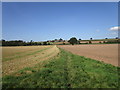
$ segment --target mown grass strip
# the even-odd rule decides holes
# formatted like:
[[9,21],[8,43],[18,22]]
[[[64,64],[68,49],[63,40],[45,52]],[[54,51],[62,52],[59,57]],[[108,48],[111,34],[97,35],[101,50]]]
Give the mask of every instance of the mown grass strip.
[[11,57],[7,58],[3,58],[2,60],[4,61],[13,60],[14,59],[23,57],[36,54],[43,51],[48,49],[52,47],[53,46],[46,48],[39,50],[36,51],[31,53],[24,54]]
[[102,62],[80,56],[76,55],[73,54],[63,50],[64,49],[60,49],[61,51],[60,55],[59,53],[59,58],[55,58],[53,59],[48,63],[42,66],[44,67],[41,68],[37,67],[37,70],[32,69],[34,68],[29,68],[25,70],[30,70],[34,73],[25,74],[20,76],[7,76],[3,77],[3,87],[4,89],[11,88],[118,88],[118,73],[117,68],[120,69],[119,67],[116,67],[109,64],[106,64]]

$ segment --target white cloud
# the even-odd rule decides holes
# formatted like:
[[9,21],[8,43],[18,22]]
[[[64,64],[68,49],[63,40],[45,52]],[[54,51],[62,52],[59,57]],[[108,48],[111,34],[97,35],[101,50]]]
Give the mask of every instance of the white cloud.
[[120,27],[116,26],[114,27],[112,27],[108,30],[112,31],[116,31],[120,30]]
[[113,32],[109,34],[113,35],[118,35],[118,33],[116,32]]

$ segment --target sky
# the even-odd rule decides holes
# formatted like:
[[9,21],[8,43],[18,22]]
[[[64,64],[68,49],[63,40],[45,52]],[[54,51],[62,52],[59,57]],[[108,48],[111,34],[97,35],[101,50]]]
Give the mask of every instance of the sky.
[[72,37],[76,37],[77,39],[81,38],[82,39],[88,39],[92,38],[95,39],[114,38],[118,36],[118,3],[116,2],[3,2],[2,5],[2,35],[3,39],[8,40],[18,40],[31,41],[29,40],[37,41],[41,41],[52,40],[61,38],[65,40],[69,40]]

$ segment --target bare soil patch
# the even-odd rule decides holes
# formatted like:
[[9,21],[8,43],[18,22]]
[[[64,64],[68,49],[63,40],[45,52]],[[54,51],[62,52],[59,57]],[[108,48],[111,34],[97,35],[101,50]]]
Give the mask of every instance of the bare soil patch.
[[97,60],[102,61],[106,63],[111,64],[117,66],[118,66],[118,44],[98,44],[94,45],[96,44],[92,44],[90,45],[59,45],[58,47],[62,48],[73,53],[78,55],[83,56]]

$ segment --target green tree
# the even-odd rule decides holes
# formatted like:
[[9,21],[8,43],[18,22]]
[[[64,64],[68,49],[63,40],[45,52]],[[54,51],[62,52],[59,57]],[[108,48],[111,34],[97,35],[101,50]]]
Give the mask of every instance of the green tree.
[[70,40],[68,42],[73,45],[78,43],[77,39],[74,37],[70,38]]
[[93,42],[89,41],[89,45],[90,44]]
[[90,38],[91,41],[93,38]]
[[47,45],[47,42],[43,42],[43,45]]
[[62,42],[64,40],[61,38],[60,37],[59,42]]

